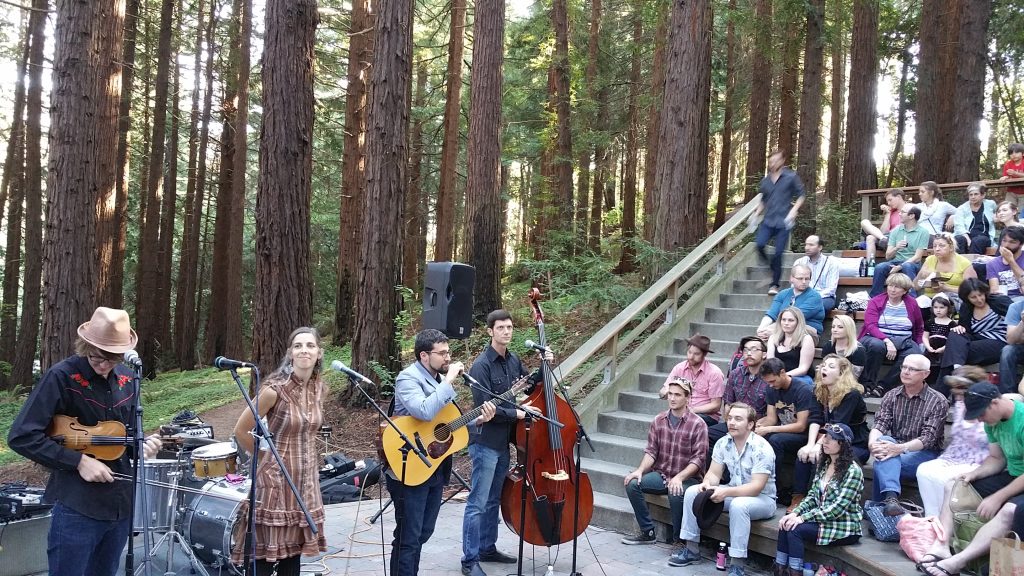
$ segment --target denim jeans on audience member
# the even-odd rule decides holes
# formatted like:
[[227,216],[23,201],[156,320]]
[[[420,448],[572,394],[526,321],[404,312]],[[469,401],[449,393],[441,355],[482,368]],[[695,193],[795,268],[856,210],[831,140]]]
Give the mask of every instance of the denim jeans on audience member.
[[[768,496],[759,495],[754,497],[727,497],[724,501],[725,509],[729,517],[729,556],[735,558],[746,558],[748,554],[748,546],[752,521],[772,518],[776,510],[776,500]],[[693,510],[693,502],[700,490],[699,484],[686,489],[684,496],[683,527],[680,533],[680,539],[687,541],[700,541],[700,532]]]
[[464,514],[462,539],[463,545],[462,563],[466,566],[479,562],[480,554],[494,552],[496,548],[497,532],[501,494],[507,472],[509,468],[510,457],[508,449],[498,450],[472,442],[469,446],[469,452],[472,462],[472,483]]
[[[668,495],[672,524],[671,538],[678,538],[682,526],[683,504],[683,494],[675,495],[670,495],[666,484],[660,472],[651,471],[644,474],[639,481],[633,480],[625,487],[626,494],[632,506],[641,532],[646,532],[655,528],[644,494]],[[697,483],[697,479],[691,478],[683,482],[683,490]]]
[[[788,249],[789,242],[790,230],[784,226],[779,228],[768,226],[762,223],[757,229],[755,239],[755,243],[758,253],[762,259],[769,262],[772,275],[771,285],[778,287],[780,285],[781,277],[783,255],[784,251]],[[765,249],[767,245],[774,237],[774,252],[770,259]]]
[[885,283],[889,275],[892,268],[897,265],[901,265],[901,272],[913,279],[915,278],[920,269],[920,263],[914,263],[887,261],[876,264],[872,282],[872,286],[869,295],[873,297],[885,292]]
[[[1008,345],[1002,349],[1000,359],[1000,380],[999,387],[1002,393],[1017,393],[1019,378],[1017,367],[1024,359],[1024,344]],[[1020,323],[1021,314],[1024,309],[1024,301],[1017,301],[1009,306],[1006,316],[1006,324],[1008,329]]]
[[[883,492],[894,492],[898,495],[902,493],[901,480],[908,479],[916,479],[917,468],[922,462],[933,460],[941,454],[933,450],[920,450],[889,458],[883,461],[875,460],[873,464],[873,477],[872,500],[879,501]],[[879,442],[898,443],[893,437],[886,435],[879,438]]]
[[836,305],[836,296],[829,296],[827,297],[822,297],[821,299],[823,308],[826,315],[827,316],[831,311],[835,309]]
[[121,557],[131,531],[131,518],[126,518],[119,521],[107,521],[97,520],[81,514],[65,506],[59,502],[52,508],[52,516],[47,545],[49,576],[114,576],[118,571]]

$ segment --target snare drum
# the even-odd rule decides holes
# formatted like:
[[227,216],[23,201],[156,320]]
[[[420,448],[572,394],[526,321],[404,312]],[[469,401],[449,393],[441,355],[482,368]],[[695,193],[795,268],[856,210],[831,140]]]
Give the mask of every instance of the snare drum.
[[201,447],[194,450],[191,455],[194,477],[199,478],[209,478],[222,477],[227,474],[236,472],[237,451],[230,442],[220,442]]
[[[143,530],[143,520],[148,515],[149,530],[170,530],[174,509],[174,493],[170,485],[176,483],[180,477],[181,463],[176,459],[150,459],[144,461],[144,471],[140,471],[139,481],[136,490],[136,506],[134,516],[134,529],[137,533]],[[142,491],[146,490],[146,503],[148,510],[143,508]]]
[[201,491],[184,509],[181,525],[184,538],[190,545],[197,558],[209,565],[231,567],[231,550],[235,541],[233,534],[237,525],[246,521],[241,515],[242,504],[248,497],[250,481],[247,479],[240,483],[232,485],[223,480],[219,481],[208,481]]

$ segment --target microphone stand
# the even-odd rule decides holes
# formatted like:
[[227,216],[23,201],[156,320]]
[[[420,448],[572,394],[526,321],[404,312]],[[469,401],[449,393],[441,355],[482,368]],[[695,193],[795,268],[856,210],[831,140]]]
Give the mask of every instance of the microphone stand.
[[[250,399],[245,386],[233,366],[230,373],[255,420],[254,443],[253,454],[250,465],[250,475],[251,481],[248,499],[249,506],[243,553],[244,565],[251,566],[251,574],[256,574],[255,541],[255,513],[257,486],[257,476],[259,455],[262,449],[261,442],[265,442],[279,467],[281,472],[305,517],[308,526],[314,535],[318,534],[318,530],[308,509],[292,479],[281,457],[273,440],[272,434],[268,431],[262,421],[256,404]],[[260,391],[260,375],[257,367],[251,367],[254,374],[255,384],[255,396],[257,404]]]
[[[132,366],[133,372],[132,382],[133,390],[132,412],[134,417],[133,422],[126,430],[126,445],[134,447],[135,453],[132,467],[131,482],[132,497],[130,501],[129,512],[130,529],[128,539],[128,548],[125,560],[125,575],[135,575],[135,564],[133,540],[136,504],[139,482],[139,469],[145,470],[142,407],[140,399],[141,389],[141,365]],[[150,540],[149,523],[148,491],[144,484],[141,499],[142,509],[146,512],[142,516],[142,530],[144,549],[144,555],[140,568],[143,568],[144,574],[149,575]]]
[[[585,431],[578,413],[572,403],[568,393],[560,378],[554,378],[554,373],[549,366],[546,366],[560,392],[576,421],[577,425],[575,460],[575,480],[574,485],[576,506],[574,508],[573,528],[572,567],[569,576],[583,576],[577,570],[577,561],[579,510],[579,479],[581,472],[581,440],[586,440],[591,452],[595,451],[589,435]],[[548,361],[541,355],[542,364],[548,365]]]

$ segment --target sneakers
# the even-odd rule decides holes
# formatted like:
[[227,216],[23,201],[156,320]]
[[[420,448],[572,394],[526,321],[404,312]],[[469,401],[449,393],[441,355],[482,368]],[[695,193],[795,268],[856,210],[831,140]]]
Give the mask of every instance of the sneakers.
[[767,294],[771,296],[776,296],[779,292],[779,287],[775,285],[771,285],[768,290]]
[[621,539],[621,544],[632,545],[639,545],[652,544],[656,543],[656,538],[654,528],[646,531],[641,530],[635,535],[625,537]]
[[[684,546],[677,552],[671,555],[668,561],[668,565],[678,567],[685,566],[699,562],[701,558],[699,554]],[[742,576],[742,572],[739,574]]]
[[896,497],[891,496],[884,499],[884,506],[883,513],[887,516],[899,516],[906,513],[905,509],[900,505]]
[[513,564],[517,563],[518,559],[517,557],[506,554],[498,550],[494,550],[493,552],[485,553],[480,553],[479,558],[480,562],[494,563]]
[[792,513],[800,504],[804,499],[806,495],[800,494],[793,494],[792,496],[790,505],[787,508],[787,513]]
[[729,567],[727,576],[745,576],[745,572],[742,566],[735,564],[731,564]]

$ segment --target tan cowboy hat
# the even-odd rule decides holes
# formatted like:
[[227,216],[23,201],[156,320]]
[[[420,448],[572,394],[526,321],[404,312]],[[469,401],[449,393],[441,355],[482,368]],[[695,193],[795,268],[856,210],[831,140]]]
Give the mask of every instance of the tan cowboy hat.
[[104,351],[117,354],[127,352],[136,346],[138,339],[136,332],[131,328],[128,313],[124,310],[102,307],[98,307],[90,320],[80,325],[77,331],[79,336],[86,342]]

